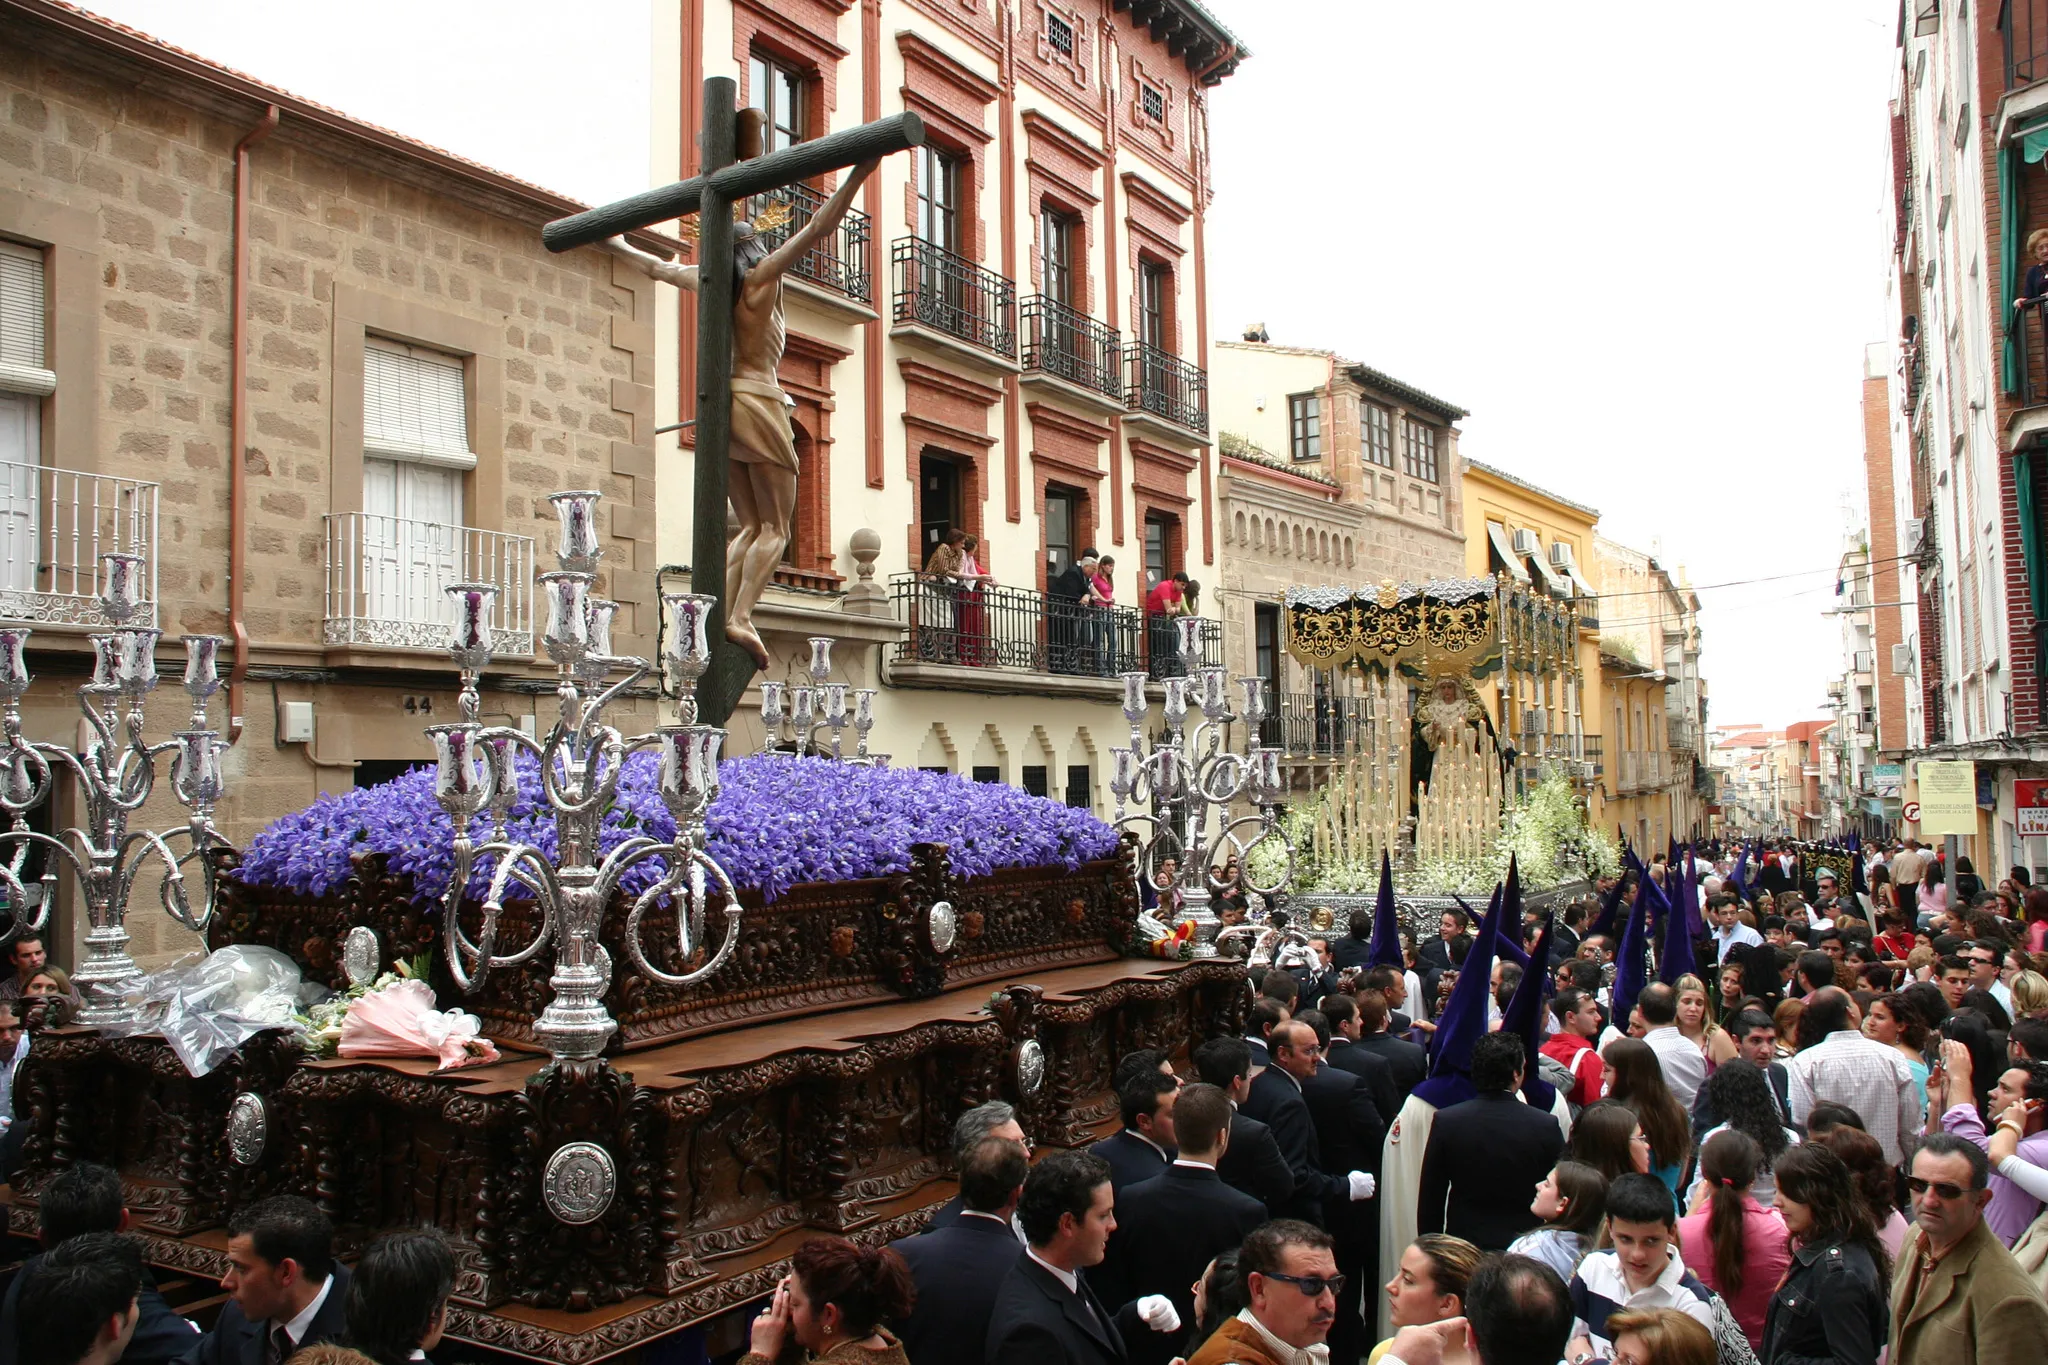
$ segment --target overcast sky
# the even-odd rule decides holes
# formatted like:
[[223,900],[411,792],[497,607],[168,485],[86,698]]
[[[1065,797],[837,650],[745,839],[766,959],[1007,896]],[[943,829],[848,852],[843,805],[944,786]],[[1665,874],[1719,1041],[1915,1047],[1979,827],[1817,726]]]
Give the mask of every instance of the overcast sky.
[[[1685,567],[1695,584],[1777,580],[1702,592],[1711,719],[1780,725],[1824,714],[1825,683],[1841,666],[1832,577],[1848,526],[1863,522],[1860,390],[1863,344],[1885,336],[1886,126],[1897,0],[1799,0],[1795,3],[1393,3],[1389,0],[1207,0],[1255,54],[1216,92],[1212,120],[1216,197],[1209,238],[1212,335],[1225,339],[1262,320],[1275,342],[1335,349],[1468,409],[1462,451],[1602,511],[1602,533]],[[342,24],[335,9],[251,0],[85,0],[89,8],[303,95],[591,202],[646,187],[649,77],[629,38],[646,31],[650,0],[350,1]],[[1634,619],[1620,599],[1602,607],[1607,620]]]

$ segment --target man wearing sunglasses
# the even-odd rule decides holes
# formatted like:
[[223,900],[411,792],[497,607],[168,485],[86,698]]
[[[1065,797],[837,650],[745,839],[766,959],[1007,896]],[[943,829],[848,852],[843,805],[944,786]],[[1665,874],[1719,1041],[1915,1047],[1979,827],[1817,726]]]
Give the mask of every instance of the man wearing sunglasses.
[[1248,1307],[1222,1325],[1191,1358],[1187,1365],[1306,1365],[1328,1356],[1312,1349],[1326,1344],[1344,1279],[1338,1274],[1334,1244],[1328,1233],[1310,1224],[1285,1219],[1268,1221],[1248,1234],[1240,1248],[1238,1265],[1249,1301]]
[[1975,1144],[1952,1133],[1930,1135],[1914,1155],[1908,1183],[1916,1222],[1901,1248],[1894,1274],[1889,1360],[1914,1365],[1964,1365],[1975,1362],[2022,1361],[2036,1355],[2048,1332],[2048,1302],[1984,1221],[1984,1208],[1990,1201],[1988,1157]]

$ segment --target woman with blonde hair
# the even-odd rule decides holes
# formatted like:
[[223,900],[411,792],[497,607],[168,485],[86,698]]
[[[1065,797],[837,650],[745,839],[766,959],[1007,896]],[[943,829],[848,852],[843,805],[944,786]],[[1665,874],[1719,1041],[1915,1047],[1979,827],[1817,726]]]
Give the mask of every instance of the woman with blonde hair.
[[1682,1035],[1701,1049],[1706,1058],[1709,1075],[1722,1063],[1736,1057],[1737,1049],[1732,1037],[1714,1020],[1707,988],[1703,980],[1695,975],[1687,974],[1679,977],[1675,985],[1677,996],[1677,1025]]
[[[1484,1253],[1475,1245],[1463,1239],[1443,1234],[1422,1234],[1406,1248],[1392,1278],[1384,1286],[1389,1302],[1389,1321],[1397,1333],[1402,1327],[1427,1325],[1462,1316],[1465,1290]],[[1377,1365],[1393,1343],[1391,1338],[1376,1345],[1368,1358],[1368,1365]]]
[[2015,1019],[2026,1017],[2048,1011],[2048,978],[2030,968],[2015,975],[2009,985],[2013,1005],[2012,1014]]
[[1790,1057],[1796,1053],[1799,1025],[1805,1009],[1805,1001],[1797,999],[1789,999],[1780,1003],[1773,1012],[1773,1023],[1779,1039],[1778,1052],[1781,1057]]
[[1608,1316],[1607,1329],[1613,1342],[1612,1360],[1618,1365],[1625,1361],[1632,1365],[1717,1365],[1719,1354],[1713,1333],[1691,1317],[1676,1309],[1664,1308],[1649,1310],[1626,1310]]

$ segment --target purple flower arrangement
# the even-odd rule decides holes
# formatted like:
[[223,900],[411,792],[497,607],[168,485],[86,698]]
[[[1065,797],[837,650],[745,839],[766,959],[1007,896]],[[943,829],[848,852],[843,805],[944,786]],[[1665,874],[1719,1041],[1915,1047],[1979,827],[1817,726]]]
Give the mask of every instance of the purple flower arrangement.
[[[754,755],[721,764],[721,790],[707,817],[709,849],[741,888],[757,889],[771,903],[798,884],[871,878],[907,870],[913,843],[945,843],[953,869],[964,877],[984,876],[1003,868],[1056,865],[1072,870],[1083,862],[1108,857],[1116,844],[1114,830],[1091,814],[1005,785],[974,782],[949,774]],[[381,852],[392,871],[409,877],[419,904],[439,901],[452,874],[452,823],[433,797],[433,771],[423,766],[382,785],[327,796],[272,823],[249,843],[237,874],[243,882],[322,897],[354,875],[353,855]],[[667,842],[675,825],[659,798],[657,759],[649,752],[627,759],[616,799],[602,817],[600,855],[637,834]],[[555,828],[540,791],[538,761],[523,755],[517,767],[520,794],[508,821],[509,836],[556,856]],[[649,858],[629,870],[622,887],[636,895],[663,875],[662,859]],[[492,869],[486,864],[472,876],[469,894],[483,895]],[[488,823],[479,820],[472,837],[488,838]]]

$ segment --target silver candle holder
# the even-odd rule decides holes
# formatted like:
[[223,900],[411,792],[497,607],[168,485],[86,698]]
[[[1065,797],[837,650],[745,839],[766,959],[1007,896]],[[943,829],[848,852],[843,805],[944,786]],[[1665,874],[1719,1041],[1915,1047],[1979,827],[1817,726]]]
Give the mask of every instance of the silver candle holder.
[[[76,690],[88,737],[82,749],[25,739],[19,705],[32,680],[25,657],[30,628],[0,628],[0,806],[12,819],[0,838],[0,883],[13,910],[0,944],[45,927],[61,874],[68,874],[84,900],[88,918],[84,957],[72,978],[84,1001],[77,1023],[103,1029],[133,1026],[139,1012],[127,995],[143,974],[128,953],[127,907],[138,878],[148,869],[159,878],[158,899],[168,915],[194,933],[206,930],[216,903],[217,881],[209,850],[228,847],[214,825],[214,809],[225,789],[219,756],[226,746],[208,721],[209,700],[219,687],[220,636],[185,635],[184,687],[193,704],[188,726],[154,745],[144,741],[146,699],[159,683],[155,654],[161,631],[132,622],[141,608],[145,566],[140,555],[102,554],[100,608],[108,630],[88,637],[95,651],[92,678]],[[30,829],[26,815],[51,796],[58,768],[71,773],[84,808],[84,822],[53,837]],[[167,831],[130,830],[130,820],[155,790],[158,758],[168,753],[172,794],[190,812],[185,826]],[[21,874],[32,849],[42,849],[45,860],[38,903],[31,914]],[[202,884],[196,905],[186,882],[185,866],[197,860]]]
[[[614,967],[599,937],[606,910],[627,872],[647,859],[663,859],[664,873],[630,906],[622,935],[635,970],[672,987],[693,985],[720,971],[736,947],[742,910],[729,874],[706,852],[706,813],[718,790],[718,764],[726,731],[697,723],[696,685],[711,661],[706,625],[718,599],[699,594],[663,594],[668,626],[664,663],[680,689],[681,723],[628,739],[602,721],[606,708],[653,669],[646,660],[612,654],[611,630],[617,604],[592,595],[601,552],[596,529],[597,492],[553,494],[560,527],[557,570],[540,576],[549,619],[542,646],[558,668],[559,717],[544,738],[479,722],[478,674],[491,658],[490,616],[496,589],[484,584],[457,584],[447,590],[454,612],[449,654],[461,673],[460,721],[427,729],[436,749],[436,797],[454,821],[453,868],[443,907],[445,952],[452,978],[463,991],[477,991],[492,971],[520,966],[553,944],[552,998],[535,1022],[534,1033],[558,1061],[597,1058],[618,1026],[602,1001]],[[613,804],[628,756],[650,748],[660,753],[660,795],[676,826],[672,840],[630,837],[600,859],[596,852],[603,812]],[[517,797],[516,762],[523,753],[538,762],[542,792],[557,832],[557,855],[509,838],[508,821]],[[696,969],[670,973],[651,962],[641,935],[644,916],[664,899],[676,905],[676,959],[686,965],[701,952],[709,954]],[[518,952],[499,953],[498,934],[506,897],[531,898],[541,917],[540,929]],[[464,901],[477,868],[490,869],[474,940],[461,924]],[[711,949],[706,921],[713,894],[724,897],[722,937]]]
[[[1139,875],[1153,884],[1168,858],[1176,862],[1173,886],[1180,894],[1179,921],[1192,922],[1191,953],[1196,958],[1214,957],[1221,922],[1210,908],[1215,893],[1252,891],[1269,898],[1282,890],[1292,878],[1295,851],[1278,818],[1283,793],[1279,749],[1258,745],[1258,732],[1266,713],[1264,680],[1242,677],[1243,712],[1232,713],[1228,677],[1222,668],[1200,666],[1203,620],[1192,616],[1176,620],[1178,650],[1187,676],[1162,679],[1164,732],[1148,747],[1144,727],[1150,708],[1145,671],[1121,672],[1123,713],[1132,733],[1129,747],[1112,747],[1111,791],[1116,803],[1114,823],[1119,830],[1145,828],[1138,860]],[[1284,855],[1280,874],[1268,885],[1251,875],[1251,852],[1269,840],[1278,840]],[[1246,729],[1244,753],[1226,748],[1226,725],[1242,719]],[[1235,855],[1235,871],[1214,872],[1210,864],[1226,850]],[[1232,818],[1228,811],[1239,802],[1250,803],[1255,813]],[[1150,809],[1125,813],[1129,801]],[[1191,690],[1196,723],[1189,730]]]
[[[867,743],[874,724],[873,701],[877,691],[871,688],[853,689],[848,684],[831,682],[833,637],[810,637],[811,655],[807,671],[810,683],[794,685],[764,680],[761,687],[761,715],[769,752],[787,752],[797,757],[826,755],[826,744],[818,740],[816,732],[821,726],[830,731],[829,752],[834,760],[874,766],[888,766],[889,755],[871,753]],[[851,757],[843,753],[844,732],[850,725],[856,733],[856,747]],[[853,709],[849,715],[848,697],[853,697]],[[793,733],[785,739],[785,724]]]

